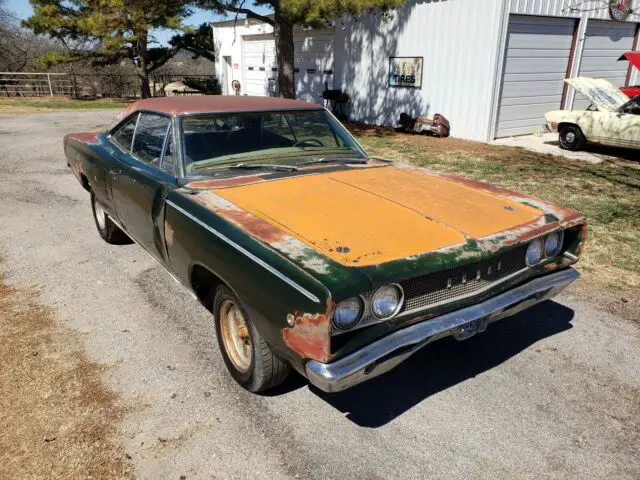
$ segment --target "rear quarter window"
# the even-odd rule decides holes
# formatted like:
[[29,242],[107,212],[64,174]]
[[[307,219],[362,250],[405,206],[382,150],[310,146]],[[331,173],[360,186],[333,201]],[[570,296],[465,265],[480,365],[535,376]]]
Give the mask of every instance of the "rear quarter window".
[[150,164],[159,165],[165,140],[170,122],[170,118],[163,116],[154,114],[142,113],[138,122],[133,142],[132,153],[139,159]]
[[120,146],[126,151],[130,151],[132,143],[135,130],[136,123],[138,118],[138,114],[136,114],[117,128],[112,134],[112,139]]

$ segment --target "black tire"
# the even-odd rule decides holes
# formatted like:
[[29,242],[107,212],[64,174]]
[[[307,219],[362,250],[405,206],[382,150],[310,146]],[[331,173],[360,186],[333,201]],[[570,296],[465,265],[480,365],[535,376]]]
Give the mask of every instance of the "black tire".
[[559,135],[559,141],[561,148],[573,151],[582,150],[586,144],[586,139],[583,133],[579,127],[575,125],[565,125],[560,128]]
[[[225,364],[229,372],[236,382],[249,391],[255,393],[262,392],[277,386],[284,382],[290,373],[291,367],[275,355],[267,343],[257,330],[247,310],[239,299],[225,286],[219,286],[215,292],[213,304],[213,312],[218,343]],[[247,368],[244,372],[236,366],[223,339],[221,312],[223,306],[229,305],[231,303],[237,307],[242,315],[247,328],[250,341],[251,358]]]
[[104,241],[110,244],[122,245],[132,243],[132,241],[109,217],[104,211],[97,201],[92,191],[91,194],[91,203],[94,220],[99,234]]

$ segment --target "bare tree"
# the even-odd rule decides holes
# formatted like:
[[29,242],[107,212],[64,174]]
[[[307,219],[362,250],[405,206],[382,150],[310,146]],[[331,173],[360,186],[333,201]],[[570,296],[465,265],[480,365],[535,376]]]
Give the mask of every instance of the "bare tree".
[[18,72],[39,70],[37,63],[38,58],[48,51],[60,48],[48,39],[42,38],[38,38],[30,32],[20,27],[20,19],[11,12],[6,6],[5,0],[0,0],[0,71]]

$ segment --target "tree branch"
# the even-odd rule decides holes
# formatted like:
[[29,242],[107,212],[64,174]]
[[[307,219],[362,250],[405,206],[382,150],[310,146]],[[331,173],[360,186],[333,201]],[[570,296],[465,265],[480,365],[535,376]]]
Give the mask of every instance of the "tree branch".
[[248,8],[243,7],[245,2],[243,0],[238,7],[233,1],[229,3],[220,1],[213,1],[211,2],[203,2],[211,6],[215,9],[221,11],[226,11],[233,12],[237,14],[244,14],[247,18],[254,19],[267,24],[274,26],[274,20],[267,16],[261,15]]

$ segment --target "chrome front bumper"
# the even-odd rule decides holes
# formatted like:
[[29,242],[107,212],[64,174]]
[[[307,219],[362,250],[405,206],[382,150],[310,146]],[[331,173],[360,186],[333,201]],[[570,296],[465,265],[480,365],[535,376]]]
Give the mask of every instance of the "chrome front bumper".
[[401,363],[421,348],[435,340],[460,332],[468,323],[485,318],[490,323],[515,314],[533,305],[554,297],[581,276],[575,269],[571,268],[532,280],[527,283],[477,304],[430,319],[395,332],[362,348],[355,352],[328,364],[310,360],[305,367],[306,375],[311,383],[325,392],[339,392],[389,371]]

